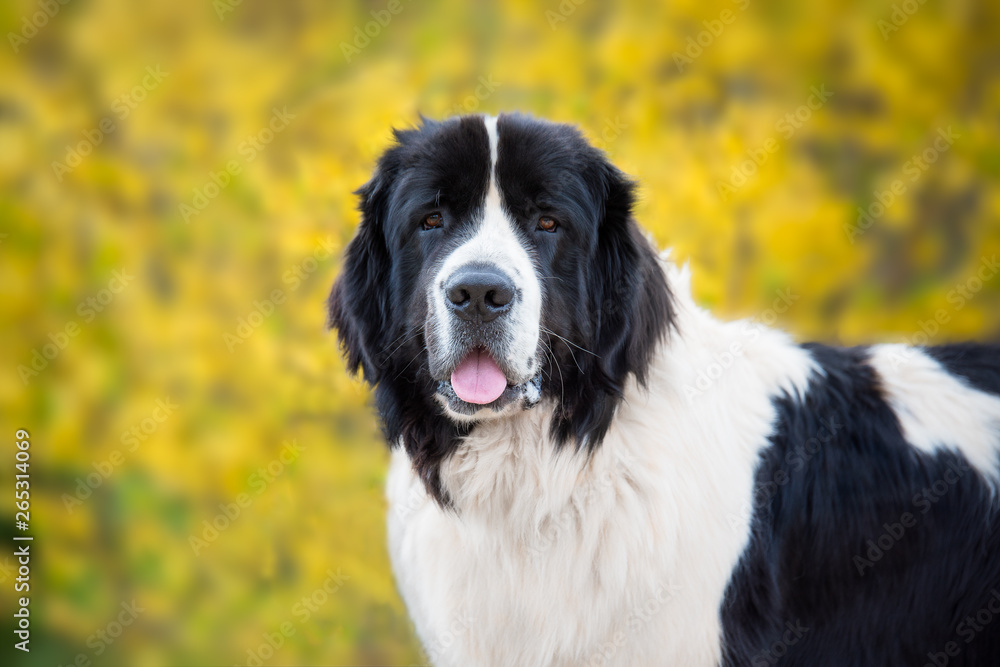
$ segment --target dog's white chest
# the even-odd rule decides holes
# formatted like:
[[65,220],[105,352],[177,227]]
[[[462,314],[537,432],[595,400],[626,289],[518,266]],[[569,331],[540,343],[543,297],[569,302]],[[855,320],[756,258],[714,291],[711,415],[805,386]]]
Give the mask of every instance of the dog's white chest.
[[[624,665],[657,664],[665,649],[684,652],[684,665],[715,665],[719,639],[706,637],[702,646],[695,646],[690,633],[705,623],[684,601],[684,587],[668,565],[678,557],[666,534],[655,527],[661,521],[639,497],[623,498],[609,475],[584,486],[558,513],[538,513],[538,524],[479,515],[465,516],[441,511],[417,486],[404,455],[396,453],[389,481],[390,509],[389,522],[390,548],[396,577],[429,657],[434,665]],[[687,638],[684,642],[670,641],[670,636]]]
[[[397,581],[430,658],[435,665],[660,665],[713,666],[720,658],[719,606],[731,571],[746,542],[746,526],[725,523],[740,515],[740,502],[750,494],[749,462],[738,462],[743,474],[730,476],[735,482],[720,486],[696,482],[695,471],[656,456],[629,459],[610,441],[588,462],[572,451],[553,455],[550,442],[532,447],[517,440],[464,450],[444,469],[448,478],[464,480],[450,490],[462,511],[442,511],[424,492],[403,453],[395,453],[388,481],[390,550]],[[631,433],[633,437],[652,438],[655,430]]]

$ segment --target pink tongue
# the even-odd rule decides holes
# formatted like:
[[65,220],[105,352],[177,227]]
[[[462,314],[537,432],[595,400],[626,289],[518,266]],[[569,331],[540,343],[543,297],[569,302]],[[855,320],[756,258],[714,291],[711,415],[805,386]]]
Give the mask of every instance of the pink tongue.
[[488,404],[500,397],[507,385],[506,378],[489,353],[481,349],[470,352],[454,371],[451,377],[452,387],[460,399],[466,402],[476,404]]

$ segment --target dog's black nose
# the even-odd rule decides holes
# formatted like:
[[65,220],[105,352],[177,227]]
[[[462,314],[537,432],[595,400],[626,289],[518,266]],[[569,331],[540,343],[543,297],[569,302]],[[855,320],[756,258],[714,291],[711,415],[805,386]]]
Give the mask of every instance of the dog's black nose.
[[516,293],[513,281],[497,267],[478,265],[459,268],[451,277],[444,288],[448,305],[458,318],[475,322],[490,322],[509,309]]

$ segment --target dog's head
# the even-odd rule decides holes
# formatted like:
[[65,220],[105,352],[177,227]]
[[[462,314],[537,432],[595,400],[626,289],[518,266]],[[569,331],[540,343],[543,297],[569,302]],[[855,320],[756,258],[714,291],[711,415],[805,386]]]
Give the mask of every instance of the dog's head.
[[360,189],[362,222],[346,252],[342,272],[329,298],[330,325],[337,328],[351,371],[363,370],[365,380],[375,388],[375,400],[389,444],[403,443],[432,496],[446,503],[438,476],[439,466],[476,424],[544,404],[553,409],[552,428],[557,443],[573,440],[578,447],[597,447],[608,429],[629,373],[643,381],[654,349],[672,320],[668,289],[653,250],[631,216],[634,185],[571,127],[518,115],[466,116],[395,132],[397,143],[382,156],[371,180]]

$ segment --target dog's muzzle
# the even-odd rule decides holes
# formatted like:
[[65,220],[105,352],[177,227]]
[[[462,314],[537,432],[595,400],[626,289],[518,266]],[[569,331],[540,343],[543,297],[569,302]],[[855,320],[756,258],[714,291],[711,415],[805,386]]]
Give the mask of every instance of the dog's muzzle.
[[446,353],[448,361],[441,365],[442,375],[450,371],[448,380],[439,379],[438,393],[452,412],[471,416],[485,407],[497,412],[516,401],[530,407],[539,401],[541,380],[538,374],[525,379],[515,372],[508,360],[512,354],[531,354],[535,351],[511,350],[511,327],[516,325],[511,315],[517,306],[518,292],[513,279],[497,265],[484,263],[469,263],[456,269],[443,283],[444,301],[449,316],[450,348]]

